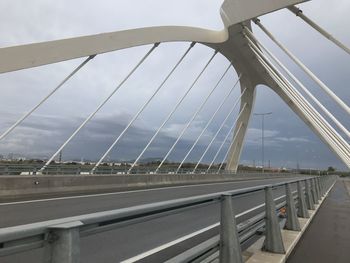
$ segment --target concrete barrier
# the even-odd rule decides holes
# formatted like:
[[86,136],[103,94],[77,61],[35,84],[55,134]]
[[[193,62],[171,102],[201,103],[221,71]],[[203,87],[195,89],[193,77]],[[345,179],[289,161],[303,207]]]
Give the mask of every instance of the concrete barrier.
[[295,177],[294,174],[205,174],[135,174],[131,175],[39,175],[35,176],[31,175],[21,176],[0,176],[0,200],[18,198],[23,198],[35,196],[42,196],[86,193],[90,193],[108,191],[136,189],[175,185],[190,184],[207,183],[211,182],[243,180],[250,180],[266,178],[291,176]]

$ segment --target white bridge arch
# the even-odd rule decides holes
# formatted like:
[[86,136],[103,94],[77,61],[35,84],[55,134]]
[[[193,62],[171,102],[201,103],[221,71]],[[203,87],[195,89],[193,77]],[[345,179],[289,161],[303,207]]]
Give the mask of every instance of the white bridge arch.
[[[221,8],[221,16],[224,23],[224,29],[220,31],[209,30],[200,28],[177,26],[169,26],[142,28],[45,42],[4,48],[0,48],[0,73],[4,73],[17,70],[39,66],[82,57],[87,57],[136,46],[163,42],[184,41],[201,43],[218,51],[230,61],[237,72],[241,76],[240,81],[242,93],[241,102],[241,113],[237,121],[234,133],[234,139],[227,160],[226,170],[236,171],[238,164],[248,124],[254,104],[256,86],[262,84],[268,86],[278,94],[285,102],[342,161],[350,169],[350,145],[294,87],[288,80],[284,78],[265,56],[266,52],[260,46],[250,31],[253,20],[260,25],[256,18],[267,13],[287,7],[292,7],[296,4],[306,2],[299,0],[262,0],[258,1],[250,0],[225,0]],[[330,95],[349,113],[349,108],[329,90]],[[344,129],[349,132],[339,123]]]

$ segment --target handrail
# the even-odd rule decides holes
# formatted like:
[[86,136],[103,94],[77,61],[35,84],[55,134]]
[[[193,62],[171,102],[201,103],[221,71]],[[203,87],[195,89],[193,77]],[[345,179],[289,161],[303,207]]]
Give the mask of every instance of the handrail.
[[[93,166],[76,164],[56,164],[54,165],[50,164],[43,173],[38,173],[43,164],[0,164],[0,176],[9,176],[7,175],[16,176],[14,175],[23,176],[50,175],[89,175],[92,167]],[[131,173],[127,174],[130,166],[101,166],[96,170],[95,175],[121,175],[154,174],[154,166],[134,168]],[[178,174],[217,174],[217,166],[209,170],[206,168],[197,169],[195,173],[193,173],[193,168],[181,168],[177,173]],[[176,173],[178,164],[162,169],[157,174],[176,174]],[[279,171],[269,171],[264,173],[269,174],[273,174],[286,175],[295,173],[295,171]],[[238,174],[261,174],[261,171],[239,170]],[[235,171],[225,170],[221,170],[219,174],[229,174],[236,173]],[[321,173],[325,171],[311,170],[313,174],[319,175]],[[304,169],[304,171],[311,171],[308,169]]]
[[[293,199],[288,199],[285,194],[272,200],[274,204],[264,203],[253,208],[234,217],[238,218],[252,214],[249,219],[235,226],[241,243],[255,235],[257,230],[264,226],[267,228],[266,220],[267,210],[272,205],[275,211],[286,205],[286,201],[298,199],[294,203],[303,204],[298,201],[299,196],[304,196],[311,198],[308,192],[308,185],[311,185],[312,197],[314,202],[317,202],[334,181],[334,176],[324,176],[320,177],[310,177],[294,180],[290,180],[279,183],[263,185],[234,190],[171,200],[101,212],[58,219],[12,227],[0,228],[0,257],[38,248],[48,246],[54,248],[57,244],[57,238],[51,238],[63,235],[73,235],[74,232],[80,233],[74,237],[79,239],[85,236],[121,227],[125,224],[130,224],[148,219],[154,217],[158,217],[179,212],[185,209],[217,203],[223,204],[224,200],[223,196],[229,196],[232,198],[263,191],[268,194],[267,189],[275,189],[283,186],[290,187],[290,185],[300,182],[304,183],[306,187],[300,187],[302,190],[302,195],[296,195],[297,191],[291,192]],[[61,249],[52,254],[52,257],[58,256],[62,257],[67,251]],[[75,246],[74,250],[80,249],[76,247],[79,242],[73,242],[64,246],[68,249],[73,249],[71,246]],[[260,211],[265,207],[265,212]]]

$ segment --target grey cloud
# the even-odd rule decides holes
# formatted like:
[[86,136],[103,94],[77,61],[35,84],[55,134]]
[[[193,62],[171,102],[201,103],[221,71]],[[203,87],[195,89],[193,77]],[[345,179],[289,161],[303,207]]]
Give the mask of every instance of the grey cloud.
[[[2,15],[0,47],[7,46],[145,26],[160,25],[187,25],[221,29],[222,24],[218,10],[222,1],[185,0],[175,1],[114,1],[110,0],[94,1],[70,1],[66,0],[51,2],[45,0],[21,1],[2,0],[0,4],[0,10],[6,10]],[[16,152],[32,156],[49,156],[83,120],[118,84],[151,46],[145,46],[99,55],[86,66],[5,140],[0,143],[0,153]],[[152,93],[187,48],[189,43],[169,43],[160,45],[158,49],[70,144],[64,152],[65,158],[98,158]],[[258,87],[255,112],[272,111],[274,115],[266,119],[266,153],[274,165],[296,167],[296,155],[304,166],[321,167],[333,165],[344,169],[343,164],[335,158],[333,154],[276,95],[265,87]],[[346,56],[287,11],[282,11],[262,17],[263,23],[329,85],[338,94],[349,104],[350,96],[346,83],[350,83],[350,63]],[[112,151],[111,158],[134,159],[155,130],[188,87],[212,53],[210,49],[198,44],[150,105],[135,123],[116,150]],[[0,131],[3,131],[51,90],[84,59],[77,59],[51,65],[0,75],[0,86],[2,91],[0,99]],[[228,62],[219,54],[203,77],[170,121],[145,157],[158,157],[163,155],[224,70]],[[350,4],[348,0],[338,0],[331,5],[325,0],[310,2],[302,5],[305,12],[346,43],[350,45],[349,18],[347,14]],[[180,161],[223,97],[237,78],[237,74],[231,71],[180,142],[171,159]],[[254,26],[254,31],[263,42],[274,51],[329,109],[350,129],[350,119],[338,107]],[[260,119],[252,116],[242,156],[242,163],[251,163],[260,159]],[[197,160],[223,119],[239,94],[237,88],[229,102],[210,126],[191,156],[190,160]],[[234,119],[232,116],[205,159],[209,162]]]

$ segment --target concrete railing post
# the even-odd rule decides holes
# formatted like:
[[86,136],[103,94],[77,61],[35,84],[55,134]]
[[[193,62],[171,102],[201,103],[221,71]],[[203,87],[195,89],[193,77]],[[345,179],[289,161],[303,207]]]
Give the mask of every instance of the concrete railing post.
[[265,188],[265,211],[266,209],[265,220],[266,224],[265,231],[265,239],[264,243],[263,250],[274,253],[284,254],[285,250],[282,238],[281,229],[278,221],[275,204],[272,193],[272,188],[273,187],[269,186]]
[[286,208],[287,218],[285,226],[285,229],[290,230],[296,231],[300,231],[301,230],[298,218],[297,217],[297,213],[293,196],[291,189],[291,185],[292,184],[288,183],[285,185],[286,195]]
[[310,187],[311,183],[311,181],[309,180],[305,180],[306,197],[306,201],[307,207],[309,210],[313,210],[315,209],[314,205],[313,198]]
[[222,197],[221,206],[221,210],[220,233],[220,263],[228,263],[226,262],[235,263],[241,263],[243,262],[241,250],[237,228],[237,226],[234,214],[232,207],[232,196],[228,194],[224,194]]
[[327,178],[326,187],[327,187],[327,191],[328,191],[333,179],[334,178],[331,177]]
[[321,198],[320,190],[319,189],[318,178],[316,178],[314,179],[316,192],[317,200],[319,201]]
[[79,227],[83,225],[83,223],[79,221],[76,221],[50,227],[50,232],[48,241],[49,257],[50,258],[49,262],[52,263],[80,263],[80,238]]
[[313,177],[310,181],[311,183],[311,189],[313,200],[313,201],[315,205],[318,204],[318,200],[316,190],[315,181]]
[[323,184],[324,176],[323,176],[319,178],[320,190],[321,197],[325,196],[324,195],[324,185]]
[[322,189],[321,178],[320,177],[316,180],[318,180],[318,185],[320,197],[321,200],[323,196]]
[[298,209],[297,213],[298,217],[305,218],[309,218],[309,214],[307,208],[304,191],[303,190],[302,186],[301,181],[299,181],[297,182],[298,200]]
[[322,181],[322,177],[318,178],[318,180],[320,194],[321,199],[323,196],[323,190]]

